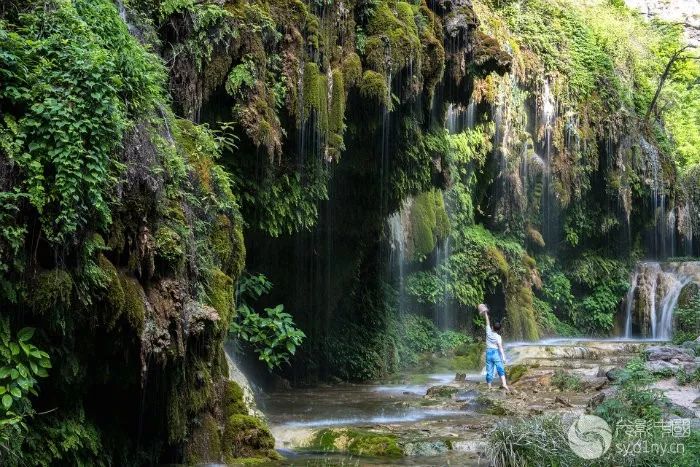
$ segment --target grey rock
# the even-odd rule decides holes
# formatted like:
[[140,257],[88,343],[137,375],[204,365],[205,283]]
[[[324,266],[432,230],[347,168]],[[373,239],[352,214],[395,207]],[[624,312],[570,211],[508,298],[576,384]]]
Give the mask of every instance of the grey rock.
[[695,357],[692,351],[680,347],[664,346],[654,346],[646,349],[645,353],[648,361],[669,361],[676,359],[680,362],[694,362]]

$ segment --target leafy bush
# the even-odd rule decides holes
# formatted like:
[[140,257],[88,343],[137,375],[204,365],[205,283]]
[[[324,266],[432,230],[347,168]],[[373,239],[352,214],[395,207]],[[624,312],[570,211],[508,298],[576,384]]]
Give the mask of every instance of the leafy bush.
[[578,375],[567,372],[561,369],[556,369],[553,376],[551,380],[552,385],[560,390],[565,391],[578,391],[582,389],[582,384],[581,379]]
[[109,189],[114,186],[121,168],[114,156],[130,118],[138,113],[147,112],[161,99],[165,76],[163,68],[155,56],[146,52],[127,31],[112,2],[79,0],[74,2],[49,2],[52,6],[19,16],[17,24],[12,26],[0,20],[0,41],[4,44],[0,56],[0,75],[4,84],[0,87],[0,100],[6,103],[0,127],[0,148],[22,173],[21,182],[14,187],[14,199],[5,197],[5,201],[27,201],[40,215],[44,235],[52,242],[60,242],[88,223],[95,229],[106,228],[111,220]]
[[238,293],[242,301],[239,306],[236,319],[230,323],[230,332],[242,340],[252,345],[253,349],[259,355],[259,359],[272,369],[289,362],[290,357],[294,355],[297,348],[303,341],[305,334],[295,326],[291,315],[284,311],[284,306],[280,304],[272,308],[265,308],[265,316],[254,311],[246,301],[254,301],[271,290],[272,285],[263,274],[256,275],[245,275],[241,277],[238,287]]
[[29,400],[30,395],[37,396],[38,382],[37,378],[48,377],[47,369],[51,368],[49,356],[46,352],[40,350],[29,342],[34,334],[34,329],[27,327],[21,329],[17,332],[16,339],[12,338],[9,323],[6,318],[0,318],[0,450],[9,443],[10,439],[18,433],[15,432],[26,428],[22,421],[23,417],[32,414],[31,402]]
[[695,293],[688,303],[678,307],[674,313],[675,323],[673,341],[674,344],[682,344],[683,342],[696,340],[700,334],[700,293]]

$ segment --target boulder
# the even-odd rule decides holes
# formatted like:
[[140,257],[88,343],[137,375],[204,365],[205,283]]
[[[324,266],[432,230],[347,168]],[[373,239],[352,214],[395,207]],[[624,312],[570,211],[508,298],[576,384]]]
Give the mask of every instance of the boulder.
[[654,346],[646,349],[645,353],[648,361],[666,361],[668,362],[674,359],[678,360],[680,362],[694,362],[695,357],[692,351],[681,347],[663,346]]
[[616,367],[609,370],[605,373],[606,378],[610,381],[613,382],[619,379],[620,371],[621,373],[622,369]]
[[457,387],[445,385],[434,386],[429,388],[426,393],[426,397],[432,397],[451,398],[454,394],[458,392],[459,389]]

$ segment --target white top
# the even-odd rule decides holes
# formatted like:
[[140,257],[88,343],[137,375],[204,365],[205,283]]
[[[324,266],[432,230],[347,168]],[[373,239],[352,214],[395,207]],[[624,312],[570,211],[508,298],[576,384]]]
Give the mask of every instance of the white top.
[[498,349],[502,343],[502,339],[500,335],[493,331],[489,324],[486,328],[486,349]]

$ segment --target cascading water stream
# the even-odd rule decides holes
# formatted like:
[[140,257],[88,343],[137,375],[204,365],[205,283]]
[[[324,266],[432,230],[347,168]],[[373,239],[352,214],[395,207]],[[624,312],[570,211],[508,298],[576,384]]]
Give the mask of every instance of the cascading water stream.
[[696,261],[688,262],[672,262],[668,263],[650,262],[642,262],[638,264],[631,278],[631,286],[626,295],[625,338],[632,338],[635,330],[643,337],[650,337],[654,339],[666,340],[672,338],[673,328],[673,313],[677,306],[681,293],[686,286],[692,283],[700,285],[700,262]]
[[542,233],[545,237],[545,241],[548,245],[552,237],[553,217],[554,202],[553,198],[552,169],[552,138],[556,113],[556,104],[554,96],[551,90],[551,85],[549,77],[545,77],[543,81],[543,87],[541,101],[541,106],[539,110],[542,128],[543,146],[544,155],[542,193]]
[[240,368],[236,361],[235,352],[231,342],[225,344],[224,349],[229,372],[228,379],[238,384],[243,393],[243,400],[250,415],[262,418],[264,417],[263,413],[258,409],[254,394],[253,386],[247,377]]
[[403,217],[405,216],[404,207],[389,217],[389,227],[391,236],[390,243],[391,250],[390,257],[390,265],[398,276],[396,281],[398,289],[398,305],[399,313],[403,313],[405,308],[405,289],[404,285],[405,273],[405,255],[406,233],[404,226],[405,225]]

